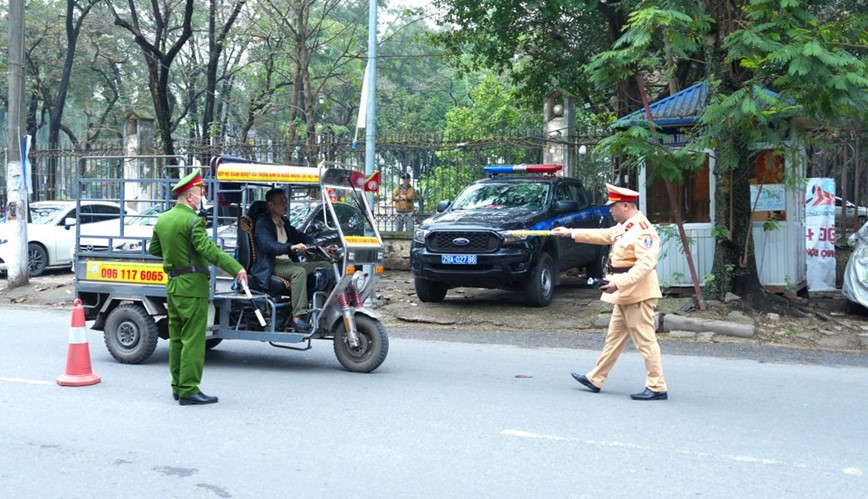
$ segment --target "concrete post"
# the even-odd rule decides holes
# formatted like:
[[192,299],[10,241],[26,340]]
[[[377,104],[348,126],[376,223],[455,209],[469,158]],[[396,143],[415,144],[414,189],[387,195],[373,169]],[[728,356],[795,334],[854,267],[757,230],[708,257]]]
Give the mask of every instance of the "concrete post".
[[[132,111],[127,114],[125,127],[124,140],[125,156],[132,158],[151,154],[154,149],[154,118],[148,114],[141,111]],[[156,199],[152,183],[144,186],[139,182],[134,181],[124,183],[123,197],[126,208],[141,211],[150,207],[149,203],[138,203],[139,199]],[[123,175],[125,179],[136,180],[144,178],[153,178],[160,173],[152,171],[154,162],[141,159],[126,159],[124,163],[124,170]]]
[[543,151],[543,163],[548,164],[556,164],[563,165],[564,169],[560,175],[572,176],[575,169],[575,155],[570,146],[575,136],[575,101],[571,96],[560,90],[554,90],[547,95],[544,102],[544,124],[543,131],[546,142]]

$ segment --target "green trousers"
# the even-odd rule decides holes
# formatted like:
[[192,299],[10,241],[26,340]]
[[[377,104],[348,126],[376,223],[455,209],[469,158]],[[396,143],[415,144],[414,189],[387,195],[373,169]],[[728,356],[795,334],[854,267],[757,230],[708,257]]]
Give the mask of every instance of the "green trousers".
[[190,396],[198,393],[203,371],[205,350],[205,336],[207,324],[208,305],[209,299],[204,298],[181,296],[174,296],[170,294],[168,298],[169,340],[169,364],[172,380],[171,386],[173,393],[182,396]]
[[307,313],[308,304],[307,291],[307,276],[314,272],[315,268],[329,268],[328,263],[318,262],[294,262],[290,260],[279,259],[275,261],[274,274],[289,280],[291,283],[291,292],[290,294],[293,313],[293,317],[298,317]]

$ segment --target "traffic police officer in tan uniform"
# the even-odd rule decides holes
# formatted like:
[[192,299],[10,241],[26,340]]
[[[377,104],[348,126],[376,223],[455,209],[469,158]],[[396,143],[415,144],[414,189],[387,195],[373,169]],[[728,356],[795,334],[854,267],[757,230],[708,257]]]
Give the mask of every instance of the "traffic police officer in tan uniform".
[[614,305],[603,350],[593,370],[584,375],[572,373],[573,378],[594,393],[599,392],[628,340],[632,340],[644,358],[647,373],[644,391],[630,395],[633,400],[664,400],[668,399],[667,388],[663,375],[661,356],[654,325],[655,307],[662,296],[655,269],[660,249],[659,236],[653,226],[637,207],[639,193],[629,189],[606,184],[612,217],[618,224],[608,229],[572,229],[557,227],[550,233],[562,237],[571,237],[578,242],[605,245],[611,245],[606,281],[599,289],[604,293],[600,299]]
[[223,251],[208,237],[204,219],[196,214],[202,199],[204,189],[200,170],[197,168],[178,182],[172,190],[179,197],[175,206],[158,217],[149,246],[149,253],[162,258],[164,271],[169,275],[167,290],[169,330],[169,364],[172,380],[173,397],[182,405],[194,405],[216,403],[219,398],[205,395],[199,390],[204,364],[205,344],[210,288],[210,271],[207,263],[212,263],[237,278],[240,283],[247,283],[247,273],[239,263]]

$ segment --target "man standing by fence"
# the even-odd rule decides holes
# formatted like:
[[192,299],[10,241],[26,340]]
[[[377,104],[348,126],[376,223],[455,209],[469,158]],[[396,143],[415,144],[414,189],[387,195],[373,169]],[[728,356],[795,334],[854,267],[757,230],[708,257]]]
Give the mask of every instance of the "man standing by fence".
[[392,198],[396,214],[396,231],[413,231],[414,225],[414,189],[410,184],[410,176],[408,172],[401,175],[401,181],[398,187],[394,189]]

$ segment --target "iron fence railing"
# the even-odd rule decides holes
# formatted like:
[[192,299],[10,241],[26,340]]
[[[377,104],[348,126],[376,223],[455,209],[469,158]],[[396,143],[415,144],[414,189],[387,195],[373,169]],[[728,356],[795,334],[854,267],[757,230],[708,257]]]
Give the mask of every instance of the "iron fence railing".
[[[417,195],[415,217],[417,222],[434,213],[438,202],[451,199],[468,183],[483,176],[482,167],[489,164],[503,164],[542,163],[543,147],[552,145],[540,136],[521,134],[455,140],[436,134],[424,136],[378,139],[376,169],[380,171],[380,188],[374,199],[374,212],[382,230],[394,230],[397,219],[391,200],[392,191],[398,186],[401,174],[410,173]],[[123,146],[119,143],[99,150],[36,150],[31,153],[34,190],[32,200],[57,199],[73,199],[77,196],[88,197],[106,196],[97,183],[86,183],[94,192],[77,192],[77,175],[87,178],[137,176],[141,178],[154,178],[162,173],[143,159],[131,160],[123,158]],[[191,164],[208,165],[208,159],[217,154],[241,157],[250,161],[298,164],[314,164],[319,161],[304,161],[305,157],[315,157],[360,171],[364,170],[365,144],[353,144],[351,140],[325,135],[319,141],[313,154],[306,143],[279,143],[275,142],[213,145],[203,146],[197,143],[181,144],[175,150]],[[576,159],[565,166],[565,175],[582,177],[589,192],[596,196],[595,202],[602,202],[604,191],[603,184],[611,176],[611,163],[607,157],[597,157],[591,151],[599,138],[587,137],[559,144],[565,156]],[[80,163],[80,158],[85,157],[104,157],[103,160]]]

